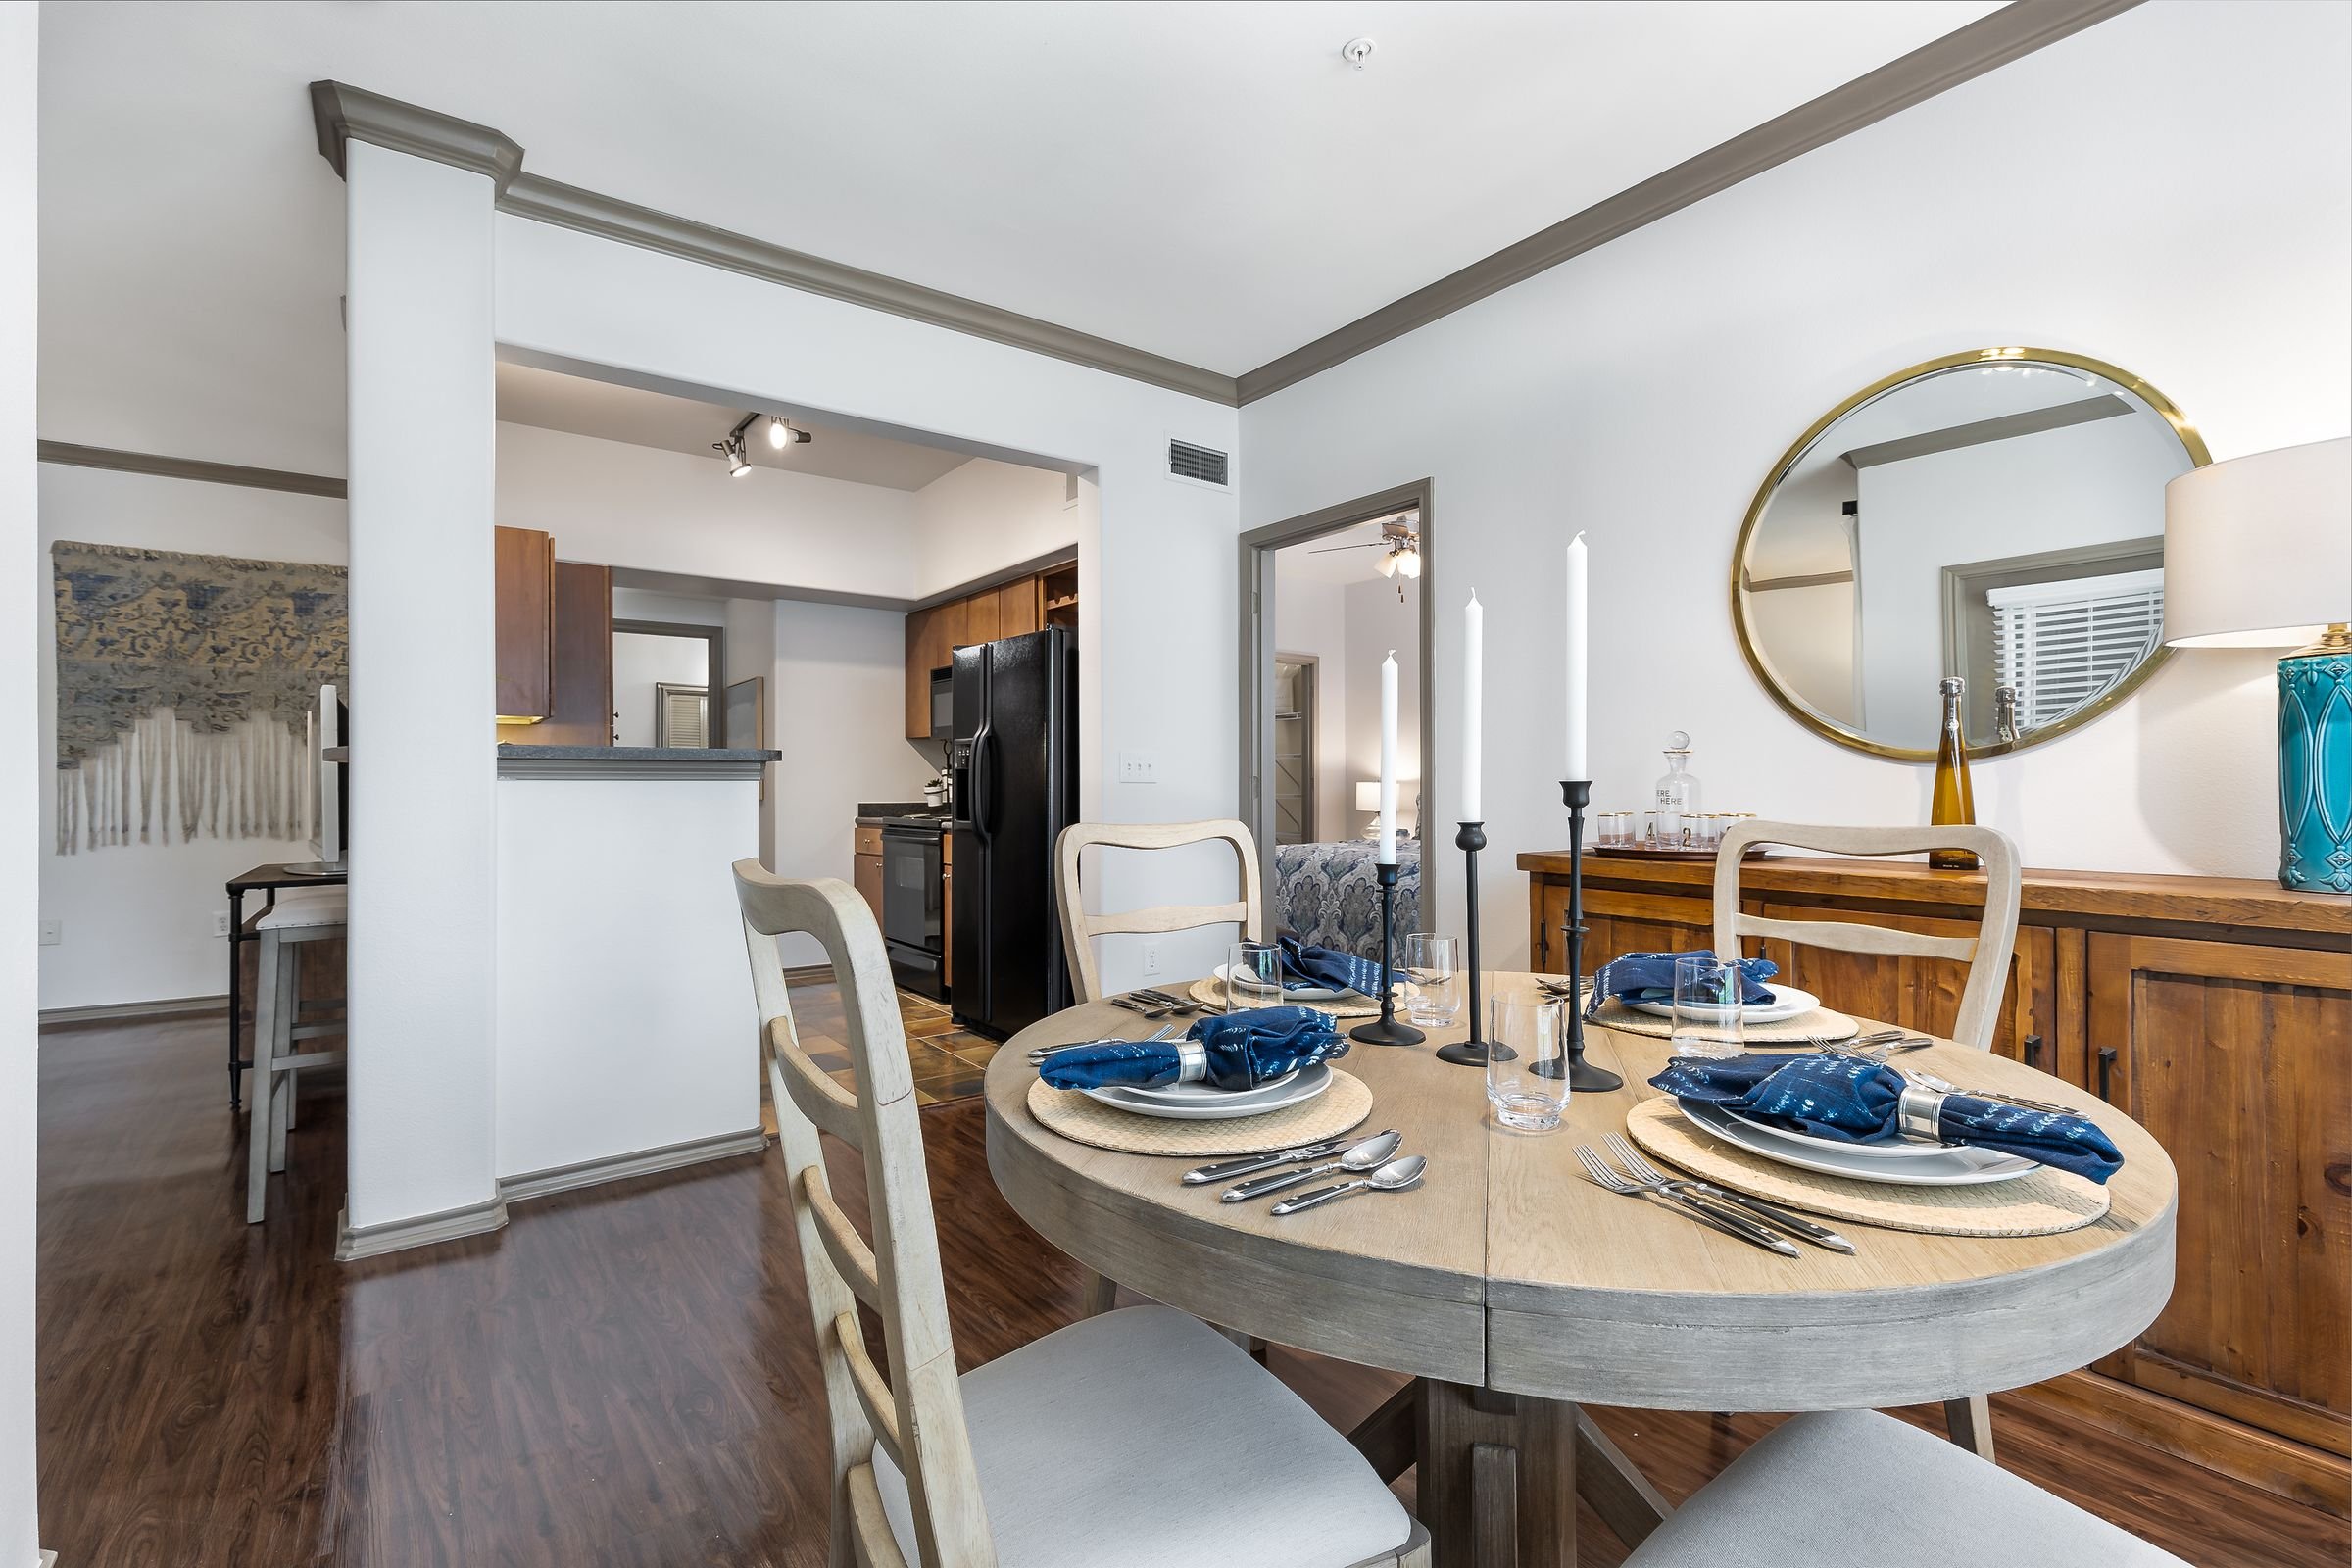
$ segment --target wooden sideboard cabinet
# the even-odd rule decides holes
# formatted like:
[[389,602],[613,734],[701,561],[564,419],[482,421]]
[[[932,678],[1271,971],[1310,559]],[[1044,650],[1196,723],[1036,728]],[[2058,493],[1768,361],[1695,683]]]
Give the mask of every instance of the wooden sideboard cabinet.
[[[2097,1093],[2140,1121],[2172,1156],[2180,1177],[2177,1282],[2169,1306],[2140,1338],[2086,1370],[2026,1392],[2075,1414],[2340,1516],[2352,1511],[2352,903],[2248,880],[2030,870],[1994,1048]],[[1969,933],[1983,906],[1982,878],[1914,861],[1772,858],[1742,866],[1742,906],[1777,918],[1865,920],[1932,932]],[[1586,971],[1621,953],[1711,947],[1712,864],[1586,858]],[[1839,1009],[1941,1033],[1955,1018],[1964,966],[1939,960],[1834,953],[1774,942],[1762,946],[1787,977]],[[1531,879],[1531,949],[1537,970],[1563,970],[1568,856],[1542,852],[1518,858]]]

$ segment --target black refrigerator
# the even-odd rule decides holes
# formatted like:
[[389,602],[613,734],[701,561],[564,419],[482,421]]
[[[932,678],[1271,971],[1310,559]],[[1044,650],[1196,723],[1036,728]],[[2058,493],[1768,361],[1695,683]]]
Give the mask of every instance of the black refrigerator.
[[956,1023],[1001,1040],[1071,1003],[1054,892],[1053,857],[1059,834],[1075,818],[1077,799],[1075,698],[1077,674],[1075,640],[1065,628],[1051,628],[954,651],[950,756],[954,795],[951,1008]]

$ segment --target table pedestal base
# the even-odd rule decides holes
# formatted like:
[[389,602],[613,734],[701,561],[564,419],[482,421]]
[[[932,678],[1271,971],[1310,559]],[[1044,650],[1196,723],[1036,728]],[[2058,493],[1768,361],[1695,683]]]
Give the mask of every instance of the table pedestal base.
[[1432,1568],[1574,1568],[1576,1561],[1576,1501],[1580,1494],[1630,1548],[1647,1537],[1671,1511],[1671,1505],[1583,1411],[1569,1403],[1424,1379],[1404,1387],[1349,1436],[1385,1481],[1416,1468],[1416,1515],[1432,1537]]

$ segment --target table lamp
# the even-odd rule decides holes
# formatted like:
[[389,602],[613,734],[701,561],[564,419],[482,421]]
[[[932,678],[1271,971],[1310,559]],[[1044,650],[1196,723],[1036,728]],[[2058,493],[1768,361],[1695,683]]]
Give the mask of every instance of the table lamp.
[[2166,489],[2165,639],[2170,646],[2293,649],[2278,662],[2281,885],[2290,889],[2352,895],[2352,438],[2339,438],[2213,464],[2174,478]]
[[[1379,809],[1379,784],[1377,780],[1369,781],[1359,781],[1354,788],[1354,808],[1359,812],[1376,817]],[[1373,835],[1375,825],[1368,822],[1363,835],[1368,838]]]

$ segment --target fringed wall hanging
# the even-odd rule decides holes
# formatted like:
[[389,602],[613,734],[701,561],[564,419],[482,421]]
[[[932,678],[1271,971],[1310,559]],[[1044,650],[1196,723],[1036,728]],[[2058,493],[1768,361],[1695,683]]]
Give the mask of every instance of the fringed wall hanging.
[[347,571],[340,567],[58,541],[54,546],[58,694],[57,854],[105,846],[215,837],[299,840],[308,837],[317,796],[309,735],[319,686],[348,684]]

